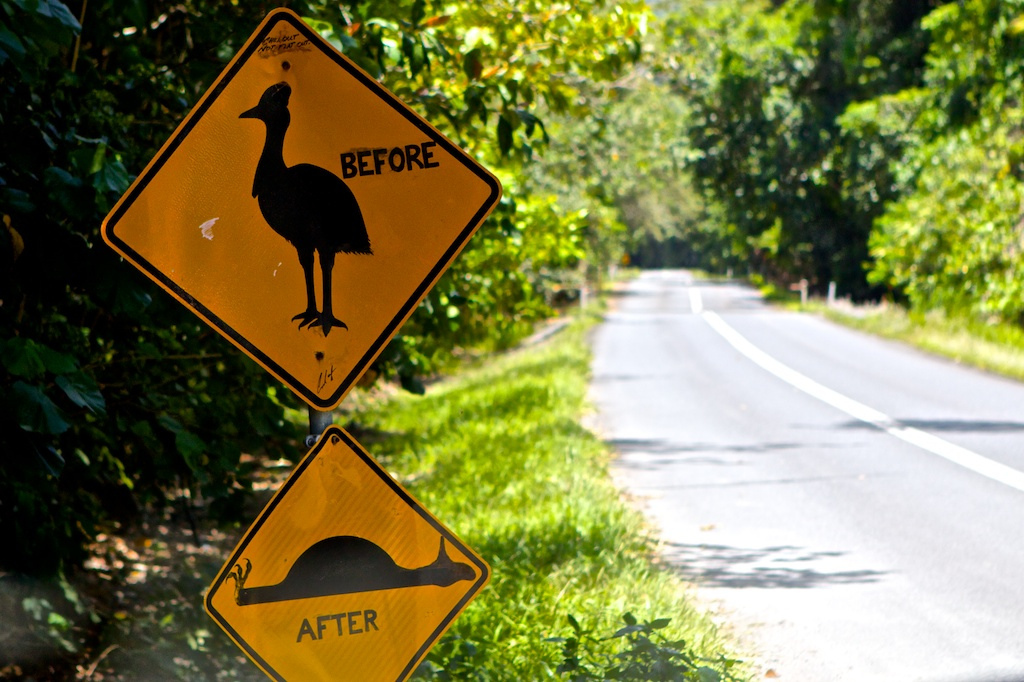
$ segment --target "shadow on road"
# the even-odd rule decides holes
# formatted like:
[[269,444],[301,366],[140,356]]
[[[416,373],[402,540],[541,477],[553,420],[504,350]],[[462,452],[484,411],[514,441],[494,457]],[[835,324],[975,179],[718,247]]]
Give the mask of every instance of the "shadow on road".
[[1007,675],[990,675],[975,677],[966,677],[944,678],[936,682],[1024,682],[1024,674],[1020,673],[1012,673]]
[[[619,454],[613,466],[622,470],[649,471],[686,464],[699,465],[741,466],[749,463],[740,456],[781,453],[786,451],[807,450],[819,451],[844,447],[836,443],[825,443],[811,444],[790,442],[736,443],[680,443],[663,439],[609,439],[604,441]],[[763,481],[737,481],[718,485],[744,485],[762,483],[782,483],[816,479],[772,479]],[[820,480],[827,480],[835,477],[825,477]]]
[[665,374],[662,372],[639,374],[603,374],[595,375],[592,379],[592,383],[596,385],[606,383],[624,382],[645,381],[665,380]]
[[664,554],[682,576],[702,587],[780,589],[805,589],[833,585],[861,584],[877,582],[887,573],[873,570],[828,570],[826,565],[844,556],[845,552],[821,552],[793,546],[785,546],[758,548],[741,548],[721,545],[666,543]]
[[645,290],[627,289],[623,288],[621,289],[615,289],[604,293],[604,296],[613,299],[638,298],[654,297],[655,296],[661,295],[660,292],[653,290]]
[[[1024,422],[1013,421],[962,420],[895,419],[899,425],[920,429],[924,431],[944,432],[951,433],[955,432],[968,433],[1005,433],[1024,432]],[[841,424],[839,428],[850,429],[876,429],[875,425],[858,420],[851,420]]]
[[606,442],[620,453],[625,454],[663,454],[708,452],[731,453],[759,453],[807,447],[805,444],[787,442],[773,443],[722,444],[708,443],[679,443],[664,439],[611,439]]

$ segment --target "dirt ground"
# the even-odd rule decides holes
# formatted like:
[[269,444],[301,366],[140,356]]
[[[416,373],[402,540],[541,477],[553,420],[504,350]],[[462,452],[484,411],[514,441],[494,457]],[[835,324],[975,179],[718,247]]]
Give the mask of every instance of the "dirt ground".
[[[224,529],[206,518],[202,502],[181,498],[159,515],[146,515],[122,533],[99,534],[84,567],[63,580],[42,583],[11,575],[0,575],[0,680],[81,680],[98,681],[141,680],[263,680],[267,677],[251,663],[203,610],[204,594],[245,530],[246,523]],[[283,460],[258,463],[244,455],[242,463],[252,466],[254,492],[242,517],[252,521],[292,470],[295,463]]]

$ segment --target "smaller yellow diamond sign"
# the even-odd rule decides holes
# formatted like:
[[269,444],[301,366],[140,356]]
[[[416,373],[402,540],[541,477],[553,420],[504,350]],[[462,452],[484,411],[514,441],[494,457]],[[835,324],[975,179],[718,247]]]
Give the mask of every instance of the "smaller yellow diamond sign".
[[440,636],[489,580],[490,567],[396,482],[343,429],[330,427],[247,531],[206,595],[206,610],[256,664],[275,680],[349,679],[368,682],[406,680]]

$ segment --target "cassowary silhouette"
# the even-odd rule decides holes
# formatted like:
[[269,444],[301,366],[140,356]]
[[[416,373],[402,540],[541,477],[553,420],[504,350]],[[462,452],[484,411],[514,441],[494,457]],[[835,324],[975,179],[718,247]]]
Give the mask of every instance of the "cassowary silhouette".
[[282,582],[269,586],[246,587],[246,582],[253,565],[246,558],[244,568],[238,563],[225,577],[235,582],[235,602],[239,606],[344,594],[432,585],[447,587],[457,582],[474,579],[476,575],[470,565],[453,561],[446,551],[444,539],[441,538],[437,558],[428,566],[412,569],[399,567],[386,552],[373,542],[355,536],[337,536],[324,539],[311,546],[298,557]]
[[[334,316],[332,297],[332,271],[337,253],[373,254],[363,217],[353,193],[343,180],[329,170],[310,164],[286,166],[283,157],[284,138],[290,122],[288,106],[291,90],[287,83],[281,82],[267,88],[256,106],[240,114],[239,118],[256,118],[266,124],[265,144],[256,169],[252,193],[267,224],[295,247],[304,272],[307,301],[306,309],[291,319],[300,322],[299,328],[319,326],[326,337],[333,327],[347,328],[346,324]],[[322,311],[317,309],[313,275],[314,253],[318,254],[322,273],[323,293]]]

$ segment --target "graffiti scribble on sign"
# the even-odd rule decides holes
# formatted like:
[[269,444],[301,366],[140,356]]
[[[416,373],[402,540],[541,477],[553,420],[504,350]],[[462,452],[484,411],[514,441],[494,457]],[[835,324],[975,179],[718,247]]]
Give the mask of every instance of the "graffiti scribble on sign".
[[261,58],[269,58],[277,56],[283,53],[294,51],[311,51],[311,45],[309,40],[303,37],[298,33],[273,36],[269,36],[261,42],[256,54]]

